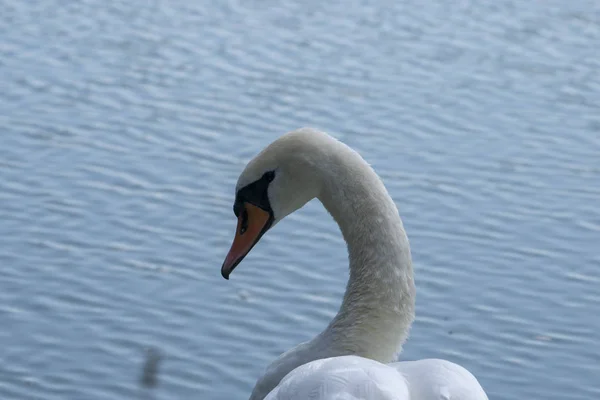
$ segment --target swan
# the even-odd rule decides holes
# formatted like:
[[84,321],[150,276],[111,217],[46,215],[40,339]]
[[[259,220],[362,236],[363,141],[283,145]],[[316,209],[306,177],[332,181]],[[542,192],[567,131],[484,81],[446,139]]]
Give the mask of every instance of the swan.
[[320,201],[338,224],[348,248],[350,272],[345,294],[339,311],[324,331],[308,342],[303,343],[284,353],[269,366],[252,391],[250,400],[324,400],[347,399],[390,400],[487,400],[487,396],[475,377],[463,367],[445,360],[430,359],[414,361],[395,362],[413,322],[416,296],[409,242],[395,204],[378,175],[356,151],[326,133],[309,128],[303,128],[280,136],[247,164],[236,185],[233,210],[238,220],[234,240],[222,266],[221,275],[226,279],[266,232],[287,216],[315,198]]

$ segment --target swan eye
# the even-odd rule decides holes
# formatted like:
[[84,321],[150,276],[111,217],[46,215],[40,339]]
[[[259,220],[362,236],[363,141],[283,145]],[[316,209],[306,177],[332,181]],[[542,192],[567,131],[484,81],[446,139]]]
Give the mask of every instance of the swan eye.
[[242,212],[241,216],[240,235],[243,235],[246,231],[248,227],[248,214],[246,209],[244,208]]
[[273,171],[267,171],[263,176],[263,178],[267,180],[269,182],[273,181],[275,177],[275,172]]

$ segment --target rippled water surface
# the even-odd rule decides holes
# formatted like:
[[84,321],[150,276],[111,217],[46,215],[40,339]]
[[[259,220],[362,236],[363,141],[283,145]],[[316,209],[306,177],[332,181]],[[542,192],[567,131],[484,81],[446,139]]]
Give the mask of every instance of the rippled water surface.
[[600,42],[600,3],[593,1],[370,1],[334,2],[250,1],[1,1],[0,23],[0,399],[123,399],[146,395],[138,385],[145,347],[156,347],[163,353],[154,399],[245,399],[265,366],[281,352],[321,331],[338,308],[347,278],[346,249],[335,223],[315,201],[270,231],[227,282],[220,277],[220,266],[232,238],[235,220],[231,210],[235,182],[246,161],[282,132],[308,125],[324,129],[356,149],[379,171],[399,208],[411,239],[418,284],[418,316],[402,358],[442,357],[460,363],[474,373],[493,399],[589,399],[600,397]]

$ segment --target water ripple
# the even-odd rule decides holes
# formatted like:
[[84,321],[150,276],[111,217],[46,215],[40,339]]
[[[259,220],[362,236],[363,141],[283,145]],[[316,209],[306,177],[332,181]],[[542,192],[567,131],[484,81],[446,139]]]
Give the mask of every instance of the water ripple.
[[[600,225],[600,140],[598,56],[600,9],[594,1],[528,3],[511,0],[381,4],[367,0],[299,3],[226,1],[215,4],[88,0],[62,4],[52,0],[44,2],[7,2],[0,17],[0,71],[4,77],[0,103],[0,126],[4,132],[0,156],[0,317],[7,328],[0,332],[0,398],[105,399],[141,397],[230,399],[247,397],[257,377],[276,355],[322,330],[339,307],[348,273],[345,246],[332,218],[314,201],[269,232],[227,283],[218,272],[236,222],[231,211],[235,181],[246,160],[281,133],[303,125],[322,127],[361,152],[380,173],[400,209],[411,239],[418,287],[417,319],[402,358],[444,357],[464,365],[475,373],[492,398],[590,399],[600,394],[597,378],[600,320],[589,312],[600,305],[597,242]],[[154,394],[137,386],[146,348],[157,348],[164,356]]]

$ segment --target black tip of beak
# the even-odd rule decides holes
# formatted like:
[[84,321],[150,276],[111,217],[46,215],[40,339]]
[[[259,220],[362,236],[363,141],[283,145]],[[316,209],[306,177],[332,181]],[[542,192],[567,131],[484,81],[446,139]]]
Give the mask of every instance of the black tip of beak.
[[242,257],[236,261],[233,265],[227,266],[226,265],[227,260],[222,266],[221,270],[221,274],[224,279],[229,280],[230,275],[237,266],[242,260],[245,257]]
[[227,280],[229,280],[230,271],[226,271],[222,266],[221,273],[222,277]]

